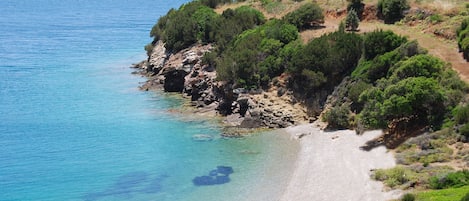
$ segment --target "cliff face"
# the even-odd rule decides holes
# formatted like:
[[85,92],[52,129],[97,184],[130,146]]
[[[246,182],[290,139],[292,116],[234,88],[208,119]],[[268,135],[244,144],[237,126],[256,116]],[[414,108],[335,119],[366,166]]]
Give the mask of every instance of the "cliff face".
[[148,77],[148,81],[141,86],[141,90],[162,89],[167,92],[179,92],[190,98],[194,106],[201,111],[215,111],[219,114],[226,117],[227,122],[231,125],[244,128],[255,128],[259,127],[280,128],[289,126],[304,122],[309,120],[306,110],[293,96],[285,87],[282,77],[276,85],[265,91],[260,90],[254,91],[248,91],[242,88],[234,89],[231,84],[222,82],[216,80],[216,73],[214,67],[202,64],[202,58],[206,52],[210,52],[213,48],[210,44],[206,45],[197,44],[188,48],[175,53],[170,53],[164,46],[164,42],[158,41],[148,59],[134,66],[140,69],[140,73]]

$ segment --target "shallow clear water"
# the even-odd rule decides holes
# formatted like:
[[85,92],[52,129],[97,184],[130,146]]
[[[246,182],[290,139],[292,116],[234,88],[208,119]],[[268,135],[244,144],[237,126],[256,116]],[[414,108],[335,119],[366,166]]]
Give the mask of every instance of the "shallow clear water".
[[[0,5],[0,89],[0,200],[42,200],[222,200],[264,200],[271,200],[281,194],[282,181],[288,178],[297,146],[284,135],[272,133],[259,134],[242,139],[223,139],[219,137],[220,129],[215,121],[201,118],[182,118],[170,108],[178,108],[184,101],[177,95],[169,95],[156,92],[142,92],[136,88],[144,79],[130,74],[129,64],[145,59],[143,46],[151,40],[147,34],[159,16],[187,1],[111,0],[1,0]],[[230,176],[230,182],[222,185],[196,186],[191,182],[194,177],[206,175],[219,165],[232,167],[234,171]],[[191,140],[194,134],[210,134],[216,139],[209,142],[198,142]]]

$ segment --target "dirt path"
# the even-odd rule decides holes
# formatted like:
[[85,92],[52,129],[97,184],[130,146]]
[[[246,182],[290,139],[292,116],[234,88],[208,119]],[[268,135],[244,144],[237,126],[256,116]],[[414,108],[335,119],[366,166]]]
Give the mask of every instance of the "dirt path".
[[[467,83],[469,83],[469,63],[464,60],[461,53],[458,52],[457,43],[453,41],[444,40],[428,34],[423,33],[415,28],[407,26],[388,25],[375,21],[369,22],[360,22],[359,28],[361,33],[370,32],[377,29],[390,30],[400,35],[407,36],[409,40],[417,40],[422,47],[428,50],[430,54],[435,56],[447,62],[451,63],[453,69],[459,73],[461,79]],[[325,23],[325,28],[314,30],[309,30],[301,33],[303,41],[307,41],[311,39],[330,32],[336,31],[342,19],[340,18],[326,18]]]

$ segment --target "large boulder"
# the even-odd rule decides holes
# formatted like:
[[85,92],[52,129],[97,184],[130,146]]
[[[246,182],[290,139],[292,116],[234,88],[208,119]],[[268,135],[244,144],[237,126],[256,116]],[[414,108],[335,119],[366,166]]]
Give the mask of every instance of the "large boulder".
[[184,88],[185,78],[185,77],[188,73],[186,71],[179,69],[173,68],[172,70],[168,70],[164,75],[165,78],[164,83],[164,91],[169,92],[182,92]]

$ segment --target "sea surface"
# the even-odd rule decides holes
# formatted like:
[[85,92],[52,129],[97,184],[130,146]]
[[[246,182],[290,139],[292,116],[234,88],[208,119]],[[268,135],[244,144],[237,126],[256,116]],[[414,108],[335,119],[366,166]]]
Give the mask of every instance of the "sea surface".
[[[171,8],[176,8],[188,1],[138,0],[0,0],[0,201],[50,201],[159,200],[163,201],[194,200],[212,201],[219,200],[274,200],[281,194],[293,167],[298,145],[281,132],[265,132],[239,139],[225,139],[220,137],[221,129],[217,120],[182,114],[177,111],[185,101],[179,95],[139,91],[138,86],[146,79],[131,74],[130,65],[146,58],[143,46],[151,41],[149,32],[154,23]],[[194,141],[193,136],[200,134],[213,136],[211,141]],[[193,182],[195,178],[203,178],[201,183]]]

